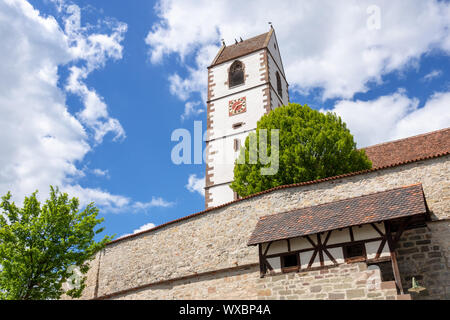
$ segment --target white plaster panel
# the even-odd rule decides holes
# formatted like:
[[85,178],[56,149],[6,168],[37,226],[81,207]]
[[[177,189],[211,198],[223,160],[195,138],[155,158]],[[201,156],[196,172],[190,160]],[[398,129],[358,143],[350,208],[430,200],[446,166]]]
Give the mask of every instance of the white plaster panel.
[[327,243],[327,245],[335,244],[340,243],[348,242],[352,239],[350,239],[349,229],[347,228],[345,228],[340,231],[338,230],[333,230]]
[[[344,263],[343,247],[338,247],[336,248],[331,248],[327,249],[328,251],[333,257],[336,261],[338,263]],[[328,258],[325,253],[324,257],[325,256]]]
[[268,258],[267,260],[274,270],[276,272],[281,272],[281,261],[280,257],[275,257],[271,258]]
[[290,240],[291,248],[292,251],[300,250],[309,248],[313,248],[311,244],[306,238],[300,237],[298,238],[294,238]]
[[382,236],[369,224],[365,224],[367,225],[362,225],[361,227],[357,226],[358,227],[352,227],[352,229],[355,241],[362,240],[363,240],[380,237]]
[[381,241],[371,241],[373,242],[369,242],[365,243],[367,257],[368,259],[372,259],[375,258],[377,252],[380,245]]
[[270,255],[275,254],[288,252],[287,240],[281,240],[279,241],[274,241],[270,246],[267,254]]
[[[300,254],[301,268],[307,268],[310,260],[314,252],[314,250],[309,250],[311,251],[301,252]],[[311,267],[321,266],[320,265],[320,259],[319,254],[317,254],[313,263]]]

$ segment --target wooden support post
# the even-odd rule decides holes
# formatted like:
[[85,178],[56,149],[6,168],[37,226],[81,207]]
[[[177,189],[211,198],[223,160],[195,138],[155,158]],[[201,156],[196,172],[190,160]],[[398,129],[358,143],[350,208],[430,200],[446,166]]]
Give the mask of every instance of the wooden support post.
[[324,265],[323,247],[322,245],[320,233],[317,234],[317,239],[318,243],[317,248],[319,250],[319,254],[320,264],[322,268]]
[[266,272],[266,268],[265,259],[263,256],[262,251],[262,244],[258,244],[259,251],[259,255],[260,271],[260,278],[263,278]]
[[395,245],[393,241],[392,236],[391,230],[389,222],[385,222],[386,237],[390,252],[393,271],[396,284],[400,292],[400,294],[404,294],[403,287],[402,288],[401,278],[398,266],[396,254],[395,249]]

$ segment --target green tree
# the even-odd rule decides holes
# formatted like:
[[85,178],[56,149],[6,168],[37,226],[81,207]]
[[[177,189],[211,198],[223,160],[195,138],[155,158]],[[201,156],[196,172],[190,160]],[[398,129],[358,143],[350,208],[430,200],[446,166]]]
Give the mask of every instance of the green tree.
[[[338,175],[371,168],[372,164],[365,154],[364,150],[357,150],[353,137],[343,121],[334,113],[328,112],[324,114],[305,105],[291,104],[277,108],[265,115],[258,121],[256,133],[251,133],[247,138],[234,167],[234,180],[230,187],[241,196],[246,196],[278,186],[314,180]],[[269,154],[278,155],[279,163],[278,171],[274,174],[261,174],[261,168],[268,168],[271,164],[263,164],[259,155],[257,162],[253,164],[249,161],[251,146],[261,149],[259,142],[261,129],[266,129],[268,139],[265,143]],[[271,145],[271,129],[279,129],[279,149]]]
[[[93,259],[96,252],[102,249],[108,241],[113,239],[106,235],[99,243],[94,240],[95,235],[102,232],[104,228],[94,229],[104,220],[97,218],[98,210],[92,202],[82,211],[78,211],[79,203],[77,198],[69,199],[66,193],[61,194],[58,189],[50,186],[50,197],[42,206],[36,197],[37,191],[24,199],[23,208],[18,208],[11,200],[11,192],[2,197],[0,217],[0,299],[59,299],[64,292],[63,284],[68,283],[73,286],[65,293],[72,297],[79,297],[85,287],[86,274],[89,268],[89,261]],[[78,270],[80,276],[76,277],[72,268]]]

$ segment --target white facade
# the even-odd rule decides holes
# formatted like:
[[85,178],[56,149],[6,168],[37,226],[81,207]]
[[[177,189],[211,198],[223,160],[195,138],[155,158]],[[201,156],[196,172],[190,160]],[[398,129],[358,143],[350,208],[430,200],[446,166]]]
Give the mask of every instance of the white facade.
[[[236,196],[229,186],[234,177],[234,162],[240,153],[235,144],[244,146],[246,138],[250,132],[255,131],[258,120],[272,109],[289,103],[288,88],[275,35],[272,28],[267,35],[266,46],[242,56],[238,56],[220,64],[214,65],[209,68],[208,96],[208,106],[207,115],[208,119],[207,158],[205,192],[205,200],[206,208],[220,205],[234,200]],[[233,87],[229,87],[229,69],[236,60],[240,61],[244,67],[244,83]],[[246,102],[246,111],[238,114],[229,115],[229,102],[243,98]],[[281,97],[277,92],[277,71],[281,81],[282,92]],[[246,46],[245,41],[234,46]]]

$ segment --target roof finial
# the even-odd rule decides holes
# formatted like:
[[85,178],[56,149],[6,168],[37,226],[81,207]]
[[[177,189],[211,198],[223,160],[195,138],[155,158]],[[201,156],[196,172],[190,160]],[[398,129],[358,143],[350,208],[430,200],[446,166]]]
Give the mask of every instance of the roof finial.
[[235,38],[235,44],[238,44],[238,42]]
[[269,21],[268,24],[271,26],[269,27],[273,29],[272,22]]
[[221,42],[222,40],[222,44],[225,48],[226,45],[224,40],[222,37]]
[[240,42],[243,42],[243,40],[241,36],[240,38]]

